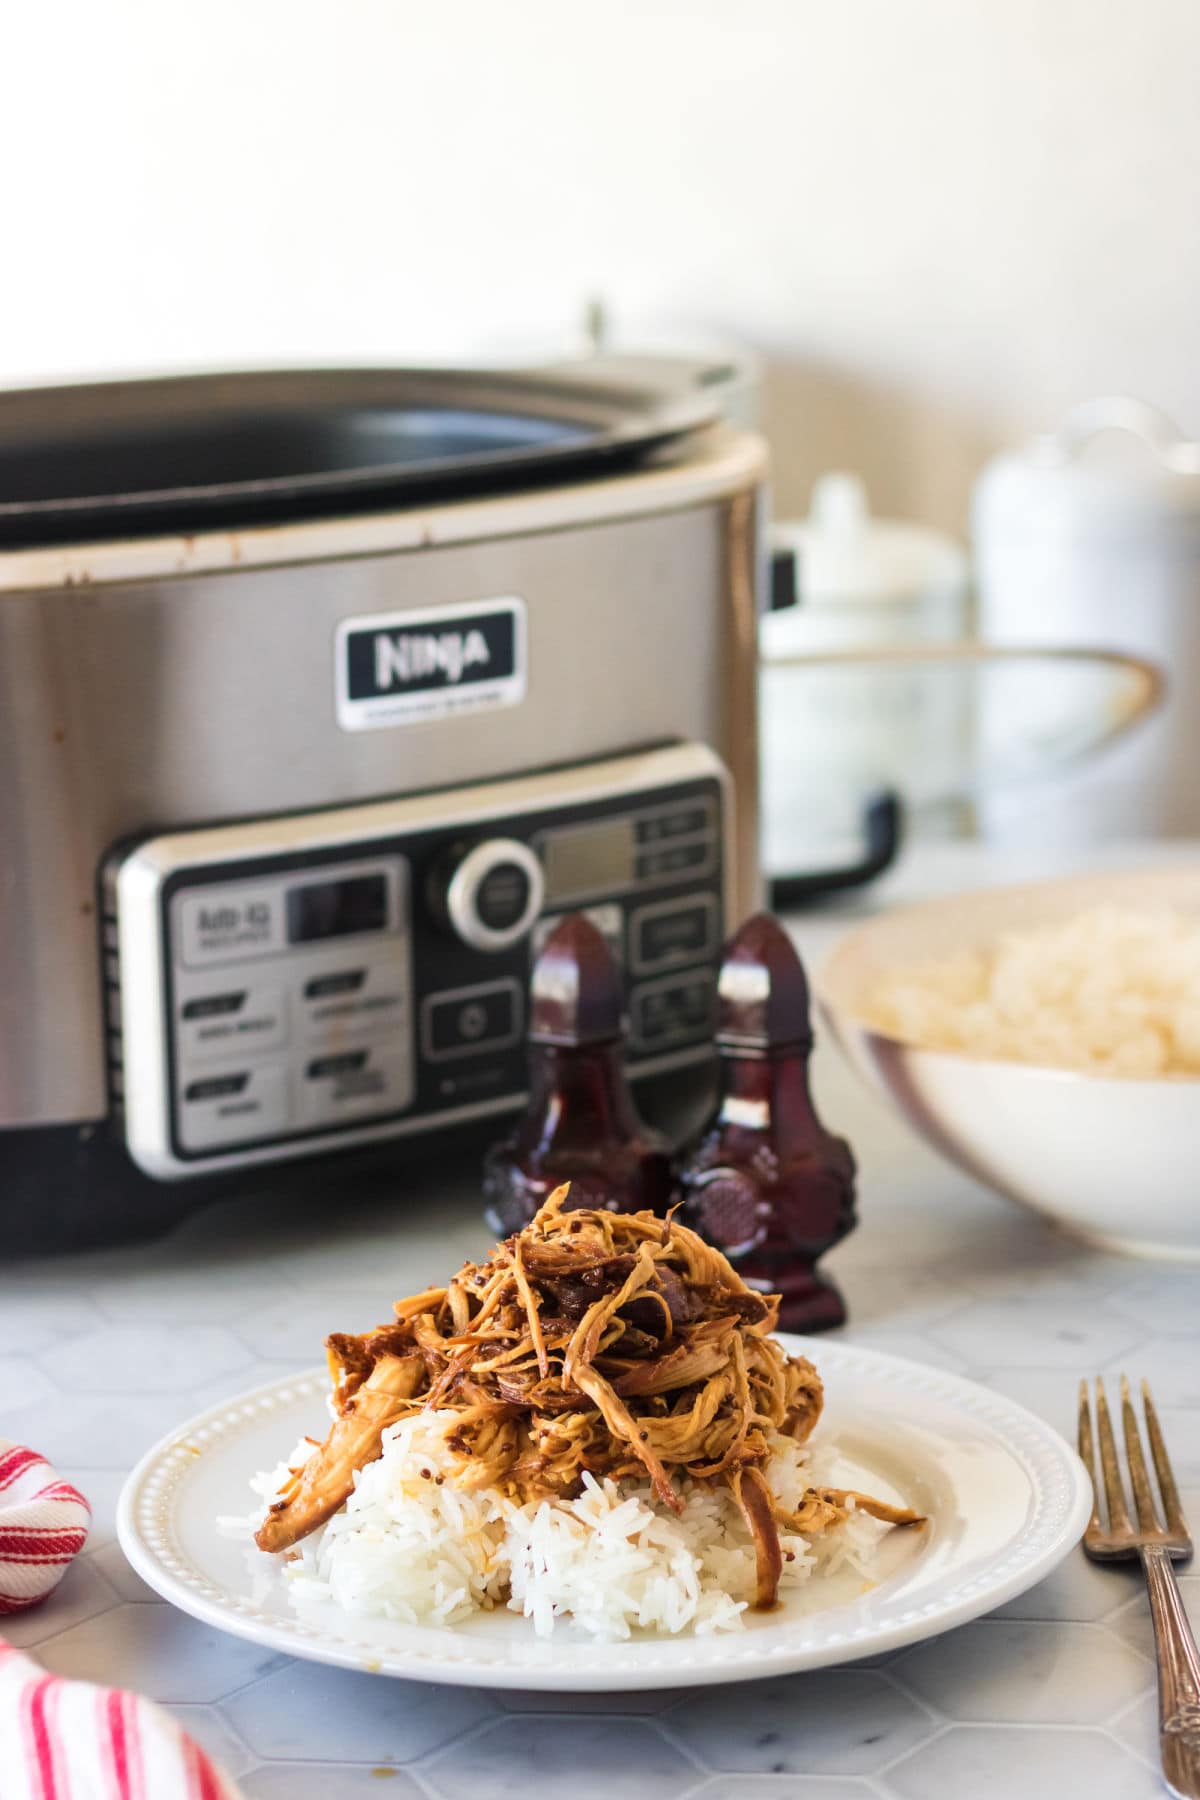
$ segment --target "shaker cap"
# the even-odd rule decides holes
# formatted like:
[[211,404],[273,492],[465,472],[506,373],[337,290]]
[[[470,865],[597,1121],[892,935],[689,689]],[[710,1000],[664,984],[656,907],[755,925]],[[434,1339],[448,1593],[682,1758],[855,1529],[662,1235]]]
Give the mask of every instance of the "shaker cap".
[[801,960],[782,926],[769,913],[759,913],[745,922],[726,947],[719,975],[717,1045],[720,1049],[765,1054],[777,1049],[807,1050],[812,1044],[809,989]]
[[580,912],[566,916],[549,936],[535,962],[531,980],[529,1042],[536,1044],[571,1046],[619,1041],[622,1035],[622,979],[610,949],[599,929]]

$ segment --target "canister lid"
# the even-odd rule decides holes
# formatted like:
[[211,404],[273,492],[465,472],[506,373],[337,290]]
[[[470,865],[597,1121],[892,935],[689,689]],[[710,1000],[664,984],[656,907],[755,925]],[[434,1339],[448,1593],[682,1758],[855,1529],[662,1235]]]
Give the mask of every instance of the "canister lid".
[[768,660],[811,648],[810,624],[814,610],[830,617],[852,608],[906,607],[932,596],[951,595],[966,591],[966,554],[953,538],[917,522],[879,518],[871,514],[866,486],[857,474],[835,471],[824,474],[814,485],[808,519],[774,526],[771,539],[777,548],[792,551],[796,561],[797,605],[765,614],[760,625],[760,646]]
[[1084,403],[1066,416],[1058,430],[993,459],[978,479],[972,501],[972,534],[976,543],[1001,535],[1011,540],[1126,537],[1182,531],[1190,535],[1200,526],[1200,443],[1190,440],[1164,412],[1131,397],[1111,396]]

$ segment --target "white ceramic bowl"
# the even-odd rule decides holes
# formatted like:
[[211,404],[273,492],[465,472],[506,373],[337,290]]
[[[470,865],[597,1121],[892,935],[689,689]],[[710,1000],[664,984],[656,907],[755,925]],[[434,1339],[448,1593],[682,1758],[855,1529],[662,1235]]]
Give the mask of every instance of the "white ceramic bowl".
[[1200,1081],[1118,1079],[912,1047],[889,1037],[864,1021],[868,997],[885,971],[995,939],[1004,932],[1060,921],[1096,904],[1175,909],[1200,915],[1200,865],[1187,868],[1089,876],[967,894],[892,912],[849,933],[819,971],[815,984],[820,1010],[833,1036],[859,1071],[885,1093],[926,1141],[967,1172],[1086,1240],[1129,1254],[1200,1262]]

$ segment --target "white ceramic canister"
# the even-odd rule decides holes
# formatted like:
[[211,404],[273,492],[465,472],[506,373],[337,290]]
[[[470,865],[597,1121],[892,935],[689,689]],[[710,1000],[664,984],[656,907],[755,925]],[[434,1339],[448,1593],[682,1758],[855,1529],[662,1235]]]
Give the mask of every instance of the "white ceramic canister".
[[[1082,642],[1144,656],[1162,666],[1168,681],[1166,705],[1153,721],[1088,769],[1040,785],[1036,793],[997,794],[979,812],[984,834],[998,840],[1088,842],[1119,838],[1200,833],[1200,482],[1200,445],[1187,440],[1165,415],[1134,399],[1111,398],[1092,401],[1071,412],[1058,432],[990,462],[975,487],[972,538],[981,635],[987,643],[1056,647]],[[981,720],[989,732],[1020,728],[1023,720]]]
[[[870,660],[870,652],[905,646],[961,641],[970,626],[966,552],[953,539],[916,523],[872,517],[864,485],[856,475],[831,471],[816,481],[807,520],[773,526],[772,543],[795,556],[797,604],[763,615],[759,634],[764,866],[770,876],[851,867],[862,850],[864,804],[881,790],[905,787],[896,770],[917,755],[950,768],[965,767],[971,743],[965,690],[918,666],[901,672]],[[805,662],[826,652],[869,653],[856,667],[838,670]]]

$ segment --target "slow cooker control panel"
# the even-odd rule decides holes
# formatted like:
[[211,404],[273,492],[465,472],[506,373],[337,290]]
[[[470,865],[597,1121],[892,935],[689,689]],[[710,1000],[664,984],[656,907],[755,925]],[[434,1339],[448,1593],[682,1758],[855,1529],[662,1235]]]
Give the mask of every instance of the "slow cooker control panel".
[[104,934],[113,1112],[130,1153],[146,1172],[167,1179],[420,1130],[505,1110],[521,1101],[524,1084],[524,1005],[531,958],[564,912],[581,907],[600,925],[626,972],[632,1071],[650,1072],[709,1057],[717,959],[724,934],[731,804],[724,767],[704,746],[676,745],[610,761],[445,793],[160,836],[117,848],[106,863]]

